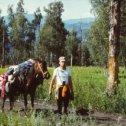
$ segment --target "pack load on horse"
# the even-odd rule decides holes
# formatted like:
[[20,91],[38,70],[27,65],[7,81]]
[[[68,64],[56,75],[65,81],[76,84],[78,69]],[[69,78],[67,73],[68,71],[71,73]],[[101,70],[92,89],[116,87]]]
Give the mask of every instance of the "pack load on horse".
[[30,59],[18,65],[11,66],[5,73],[0,76],[0,87],[1,97],[3,100],[2,110],[4,108],[4,104],[7,96],[10,100],[10,109],[14,108],[13,107],[14,99],[14,97],[20,94],[23,94],[24,96],[24,100],[25,108],[27,108],[27,95],[30,94],[31,98],[31,104],[33,108],[34,106],[34,98],[36,89],[38,85],[39,84],[43,83],[44,78],[45,79],[49,79],[50,75],[47,69],[47,66],[45,61],[44,60],[36,59]]

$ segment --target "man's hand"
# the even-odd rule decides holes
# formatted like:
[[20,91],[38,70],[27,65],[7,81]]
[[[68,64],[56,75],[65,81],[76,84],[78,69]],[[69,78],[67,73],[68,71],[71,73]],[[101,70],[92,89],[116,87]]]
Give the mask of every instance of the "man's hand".
[[70,94],[70,99],[73,100],[74,100],[74,92],[72,90]]
[[49,95],[51,96],[52,95],[52,91],[49,91]]
[[51,97],[52,93],[52,90],[55,80],[56,77],[53,77],[50,84],[49,90],[49,94]]
[[75,92],[71,91],[71,94],[74,98],[74,93]]

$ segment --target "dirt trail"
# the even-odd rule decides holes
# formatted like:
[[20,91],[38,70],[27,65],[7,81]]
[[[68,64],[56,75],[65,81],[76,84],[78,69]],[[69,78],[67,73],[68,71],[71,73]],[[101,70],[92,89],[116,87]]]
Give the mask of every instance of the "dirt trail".
[[[96,124],[101,124],[100,126],[111,126],[115,125],[114,126],[118,124],[118,123],[122,125],[120,126],[126,126],[126,117],[120,114],[112,114],[106,113],[95,111],[93,111],[89,112],[88,110],[84,109],[79,109],[81,110],[77,110],[76,113],[77,115],[81,115],[85,120],[91,118],[89,119],[96,120],[94,121],[98,123]],[[48,112],[49,110],[54,111],[56,110],[56,106],[49,104],[48,104],[45,102],[39,101],[35,101],[35,109],[37,113],[42,112],[42,111],[45,112],[45,111]],[[24,115],[25,115],[24,106],[24,104],[22,100],[19,101],[18,99],[15,103],[14,108],[14,110],[15,112],[20,110],[21,114]],[[8,112],[9,110],[9,101],[7,98],[5,105],[5,112]],[[28,101],[28,108],[30,108],[30,101]],[[0,101],[0,108],[2,104],[1,98]]]

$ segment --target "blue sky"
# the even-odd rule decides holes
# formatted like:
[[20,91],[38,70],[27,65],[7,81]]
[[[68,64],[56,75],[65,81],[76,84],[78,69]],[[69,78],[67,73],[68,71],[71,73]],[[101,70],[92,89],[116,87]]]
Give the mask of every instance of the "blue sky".
[[[78,18],[93,17],[93,14],[90,13],[91,9],[91,5],[89,1],[90,0],[59,0],[62,1],[64,5],[64,9],[65,11],[63,13],[62,18],[63,20],[72,19]],[[45,15],[45,12],[43,11],[43,7],[47,7],[50,2],[57,1],[55,0],[24,0],[24,5],[25,3],[24,7],[26,11],[30,14],[34,14],[33,13],[36,9],[36,8],[40,7],[41,9],[42,15]],[[8,5],[14,5],[14,10],[16,7],[16,3],[17,5],[18,0],[0,0],[0,8],[2,11],[2,15],[7,15],[7,11]]]

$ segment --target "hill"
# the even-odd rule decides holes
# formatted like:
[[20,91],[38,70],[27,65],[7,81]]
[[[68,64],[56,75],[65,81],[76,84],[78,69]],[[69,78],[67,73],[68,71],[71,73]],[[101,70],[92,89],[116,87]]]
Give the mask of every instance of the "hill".
[[[85,18],[75,19],[63,20],[64,24],[65,24],[65,28],[69,31],[72,31],[70,30],[75,29],[77,32],[79,38],[82,39],[84,39],[84,36],[86,32],[87,32],[94,20],[94,18],[90,17],[89,18]],[[26,16],[27,18],[30,22],[34,19],[34,15],[30,14],[27,14]],[[46,16],[45,18],[44,16],[41,22],[41,26],[43,26],[46,20]],[[4,18],[7,25],[9,21],[8,22],[8,17],[6,15]],[[82,35],[82,38],[81,37]]]
[[92,24],[94,20],[94,18],[82,18],[80,19],[74,19],[66,20],[64,21],[65,27],[68,31],[72,31],[70,30],[75,29],[77,31],[78,35],[78,36],[81,40],[81,35],[83,40],[85,35],[85,34],[88,30]]

